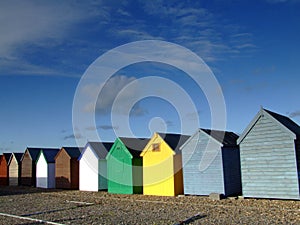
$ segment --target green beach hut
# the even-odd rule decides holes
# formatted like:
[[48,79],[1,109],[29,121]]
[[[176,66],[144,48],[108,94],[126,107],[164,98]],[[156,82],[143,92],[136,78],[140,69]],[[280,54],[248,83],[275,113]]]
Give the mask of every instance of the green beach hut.
[[139,194],[143,192],[143,188],[142,186],[143,182],[142,165],[142,159],[140,156],[140,154],[150,139],[140,138],[126,138],[117,138],[109,152],[106,157],[107,163],[108,193],[127,194]]

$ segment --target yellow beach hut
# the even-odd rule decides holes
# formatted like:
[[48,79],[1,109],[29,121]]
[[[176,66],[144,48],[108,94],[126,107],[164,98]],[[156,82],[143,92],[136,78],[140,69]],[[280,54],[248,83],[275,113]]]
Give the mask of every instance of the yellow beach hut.
[[179,149],[185,142],[189,137],[185,135],[175,134],[154,133],[152,137],[140,155],[143,159],[143,194],[146,195],[169,196],[175,196],[183,193],[183,185],[182,166],[182,162],[181,153]]

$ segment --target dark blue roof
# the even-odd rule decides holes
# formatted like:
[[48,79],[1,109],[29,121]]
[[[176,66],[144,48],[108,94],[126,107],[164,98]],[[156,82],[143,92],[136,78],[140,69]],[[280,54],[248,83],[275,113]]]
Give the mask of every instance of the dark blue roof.
[[232,132],[226,131],[215,130],[205,129],[201,128],[202,132],[203,131],[214,138],[218,141],[224,145],[231,146],[233,146],[237,144],[237,140],[239,137],[238,135]]
[[63,148],[71,158],[75,158],[77,159],[80,155],[83,148],[75,147],[63,147]]
[[12,154],[13,153],[3,153],[4,156],[7,163],[8,163]]
[[267,113],[268,113],[278,121],[291,131],[299,138],[300,136],[300,128],[298,124],[297,124],[289,118],[285,116],[281,115],[271,111],[264,109]]
[[134,158],[139,158],[141,153],[149,141],[151,139],[143,138],[134,138],[120,137],[119,139],[121,140],[131,154]]
[[101,159],[106,159],[104,158],[108,155],[107,154],[110,150],[113,144],[112,142],[88,142],[88,145],[90,145],[94,152],[100,160]]
[[18,165],[21,161],[21,159],[23,155],[23,153],[12,153],[14,154],[16,159],[18,163]]
[[28,149],[27,147],[27,151],[28,151],[30,156],[32,160],[33,161],[35,162],[36,161],[39,154],[41,150],[41,148],[33,148],[29,147]]
[[180,153],[180,147],[187,141],[190,136],[186,135],[177,134],[167,133],[158,133],[163,140],[169,145],[176,154],[179,153]]
[[58,153],[60,149],[52,149],[46,148],[48,149],[42,149],[42,151],[44,155],[47,162],[48,163],[55,163],[55,157],[57,153]]

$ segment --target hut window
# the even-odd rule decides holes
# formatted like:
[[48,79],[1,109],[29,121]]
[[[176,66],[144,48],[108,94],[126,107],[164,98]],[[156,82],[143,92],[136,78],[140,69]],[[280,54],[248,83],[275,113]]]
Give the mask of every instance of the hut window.
[[156,152],[159,151],[160,151],[160,150],[159,146],[160,148],[159,144],[152,144],[152,151]]

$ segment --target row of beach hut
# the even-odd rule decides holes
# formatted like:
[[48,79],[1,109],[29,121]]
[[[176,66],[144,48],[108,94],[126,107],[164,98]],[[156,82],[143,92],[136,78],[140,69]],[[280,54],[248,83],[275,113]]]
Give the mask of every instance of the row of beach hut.
[[212,193],[216,193],[226,196],[242,195],[246,197],[259,198],[300,199],[300,128],[297,124],[287,117],[262,108],[240,136],[232,132],[226,131],[219,131],[199,128],[192,136],[177,134],[154,133],[150,139],[144,138],[131,138],[119,137],[113,142],[88,142],[84,148],[70,147],[64,147],[60,149],[36,148],[27,148],[24,153],[4,153],[0,158],[0,185],[23,185],[47,188],[54,188],[77,189],[85,191],[92,191],[107,190],[111,193],[155,195],[162,196],[174,196],[182,194],[191,195],[208,195]]

